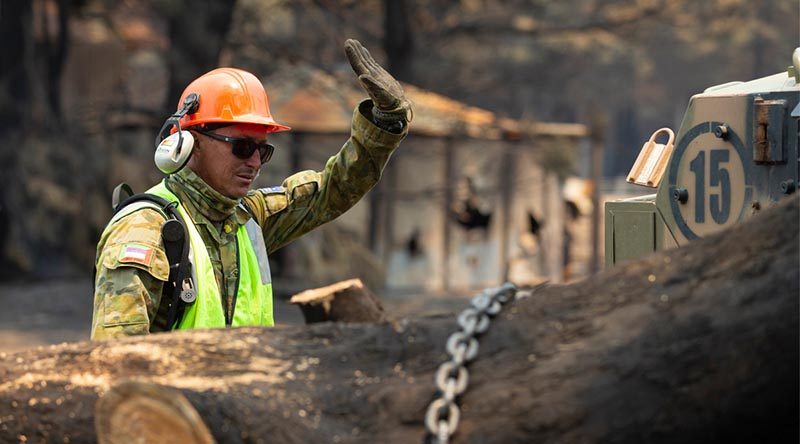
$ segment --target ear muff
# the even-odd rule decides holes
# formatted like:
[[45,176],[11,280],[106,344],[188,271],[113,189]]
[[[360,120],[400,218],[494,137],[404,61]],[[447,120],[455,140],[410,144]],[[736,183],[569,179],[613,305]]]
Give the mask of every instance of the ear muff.
[[[185,115],[196,113],[199,106],[200,96],[195,93],[188,94],[179,110],[167,119],[158,134],[155,141],[156,148],[154,158],[155,163],[159,170],[166,174],[172,174],[178,171],[184,167],[190,158],[194,144],[194,137],[187,131],[181,129],[180,121]],[[168,136],[174,126],[177,131]]]
[[160,142],[155,151],[154,160],[156,165],[159,170],[166,174],[172,174],[178,171],[184,167],[191,156],[194,144],[194,138],[189,131],[182,130],[170,135]]

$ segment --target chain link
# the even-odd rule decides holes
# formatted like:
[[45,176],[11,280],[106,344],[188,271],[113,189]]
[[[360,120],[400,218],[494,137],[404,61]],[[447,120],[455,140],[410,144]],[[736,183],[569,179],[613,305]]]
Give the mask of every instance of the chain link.
[[[448,361],[441,365],[437,371],[435,380],[438,388],[445,394],[445,399],[454,400],[455,396],[447,396],[447,392],[450,391],[450,387],[452,384],[452,392],[457,396],[464,392],[468,383],[468,372],[464,366],[456,364],[452,361]],[[454,373],[457,377],[453,378]]]
[[463,331],[459,331],[452,334],[447,340],[446,347],[447,352],[452,356],[456,355],[458,347],[465,347],[465,362],[468,362],[474,359],[477,354],[479,345],[477,339],[464,333]]
[[446,349],[451,359],[441,364],[436,372],[435,381],[440,394],[428,407],[425,418],[425,424],[433,444],[447,444],[457,428],[460,417],[460,409],[456,403],[457,397],[467,390],[469,375],[466,365],[477,356],[479,344],[476,336],[486,332],[490,326],[491,318],[500,312],[504,304],[513,299],[518,288],[510,282],[498,288],[486,289],[471,300],[471,305],[458,315],[457,320],[462,330],[451,334],[446,343]]
[[[439,442],[447,443],[448,438],[457,427],[460,416],[460,410],[454,402],[449,402],[443,398],[438,398],[431,403],[426,414],[425,423],[429,431],[436,436]],[[440,439],[443,435],[446,437],[444,440]]]

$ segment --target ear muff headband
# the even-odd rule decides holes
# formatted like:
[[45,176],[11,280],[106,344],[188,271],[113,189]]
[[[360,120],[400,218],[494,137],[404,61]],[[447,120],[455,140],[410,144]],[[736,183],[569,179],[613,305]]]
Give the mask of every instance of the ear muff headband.
[[[154,159],[159,170],[166,174],[171,174],[176,172],[183,168],[188,161],[194,144],[194,140],[190,133],[183,131],[180,124],[180,120],[186,115],[196,113],[199,107],[200,96],[196,93],[190,93],[185,98],[179,110],[169,117],[162,126],[155,140],[156,149]],[[170,135],[173,127],[177,130]]]
[[[155,139],[155,145],[157,146],[166,138],[173,127],[175,127],[180,134],[181,129],[180,120],[186,115],[196,113],[199,107],[200,96],[196,93],[191,93],[186,96],[180,109],[166,120]],[[181,146],[180,142],[177,146]]]

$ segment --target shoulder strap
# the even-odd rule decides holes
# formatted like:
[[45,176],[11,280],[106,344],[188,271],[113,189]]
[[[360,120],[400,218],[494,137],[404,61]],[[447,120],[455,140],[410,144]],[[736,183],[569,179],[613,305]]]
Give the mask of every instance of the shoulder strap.
[[129,197],[135,194],[132,189],[128,184],[123,182],[116,186],[112,192],[112,207],[116,213],[120,204],[121,200],[123,200],[122,193],[124,193]]
[[[186,306],[194,302],[195,295],[189,256],[189,242],[187,238],[187,229],[184,221],[177,210],[178,202],[171,202],[159,196],[147,193],[133,194],[132,190],[127,184],[123,183],[115,187],[112,198],[112,205],[115,216],[133,204],[148,204],[159,209],[167,217],[167,221],[162,225],[161,232],[170,271],[168,281],[164,283],[158,309],[150,326],[150,332],[170,331],[182,316]],[[122,192],[128,194],[126,198],[122,199]]]
[[128,197],[116,206],[114,208],[114,215],[122,211],[126,207],[132,204],[140,202],[147,202],[155,204],[168,218],[174,218],[181,219],[178,214],[175,208],[178,204],[175,202],[171,202],[159,196],[152,194],[144,193],[140,193]]

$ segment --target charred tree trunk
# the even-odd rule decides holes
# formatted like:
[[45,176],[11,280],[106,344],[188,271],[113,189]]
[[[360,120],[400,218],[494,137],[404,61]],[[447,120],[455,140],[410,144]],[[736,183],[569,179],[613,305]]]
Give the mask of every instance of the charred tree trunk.
[[414,81],[413,76],[413,43],[410,20],[410,6],[406,0],[384,0],[384,23],[385,27],[384,48],[386,52],[389,71],[399,80],[410,83]]
[[[572,285],[546,287],[507,305],[480,340],[480,352],[470,368],[469,386],[461,398],[462,418],[453,443],[605,442],[643,443],[798,442],[798,198],[725,233],[617,267]],[[457,325],[450,316],[372,324],[321,324],[310,326],[183,332],[109,342],[68,344],[0,357],[0,442],[40,442],[94,442],[95,436],[93,407],[99,396],[124,379],[131,378],[177,388],[196,410],[217,442],[422,442],[424,412],[435,393],[433,373],[445,359],[444,342]]]
[[0,38],[4,42],[3,49],[0,53],[0,106],[0,133],[10,129],[19,129],[29,116],[30,88],[29,80],[32,68],[32,56],[30,49],[33,45],[33,16],[31,0],[6,0],[0,7]]
[[168,33],[171,44],[171,50],[169,55],[170,75],[167,109],[168,114],[174,112],[182,93],[191,81],[203,74],[218,67],[220,54],[224,45],[231,23],[236,4],[235,0],[216,2],[191,2],[187,0],[178,0],[162,6],[162,12],[168,16]]
[[[52,35],[45,31],[39,44],[41,50],[35,52],[43,54],[42,71],[42,82],[45,86],[46,96],[50,111],[59,124],[61,120],[61,77],[69,43],[69,26],[68,22],[73,1],[67,0],[57,0],[55,3],[58,9],[56,18],[57,26],[55,31]],[[45,12],[40,12],[39,20],[43,29],[48,29],[47,20]]]

